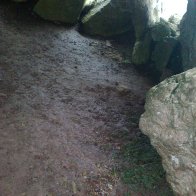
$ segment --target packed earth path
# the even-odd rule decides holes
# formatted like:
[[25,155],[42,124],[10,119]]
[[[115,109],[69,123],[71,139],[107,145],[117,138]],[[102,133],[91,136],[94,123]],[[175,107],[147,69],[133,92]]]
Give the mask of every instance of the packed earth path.
[[132,120],[142,114],[145,95],[151,84],[145,77],[140,75],[132,65],[123,63],[123,58],[116,48],[105,40],[98,40],[82,36],[75,28],[71,28],[51,23],[32,17],[26,13],[6,3],[0,3],[0,158],[0,196],[64,196],[77,195],[81,196],[94,195],[111,195],[120,196],[126,193],[126,187],[118,176],[112,174],[112,169],[120,164],[120,160],[113,155],[121,148],[124,140],[112,139],[111,135],[123,130],[129,131],[130,139],[133,135],[138,133],[138,125]]

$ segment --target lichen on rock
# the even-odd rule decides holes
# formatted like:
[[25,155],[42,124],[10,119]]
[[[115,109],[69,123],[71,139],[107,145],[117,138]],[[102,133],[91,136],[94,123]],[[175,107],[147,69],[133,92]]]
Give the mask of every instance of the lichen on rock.
[[167,79],[151,89],[147,95],[145,107],[145,111],[140,120],[140,127],[144,134],[146,134],[151,140],[152,145],[155,147],[162,158],[162,162],[167,174],[167,179],[176,194],[181,195],[196,195],[196,128],[196,89],[196,68]]

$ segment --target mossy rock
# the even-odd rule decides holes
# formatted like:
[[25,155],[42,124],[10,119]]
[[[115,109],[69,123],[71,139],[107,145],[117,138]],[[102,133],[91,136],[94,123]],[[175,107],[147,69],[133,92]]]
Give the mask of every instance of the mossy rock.
[[42,17],[42,18],[47,20],[60,22],[72,24],[77,22],[78,19],[82,10],[84,4],[84,0],[39,0],[37,4],[35,5],[34,10],[35,13]]
[[119,1],[117,3],[114,1],[110,0],[106,0],[100,4],[98,4],[92,9],[82,18],[81,23],[81,27],[82,31],[91,35],[99,35],[104,37],[108,37],[121,34],[130,31],[132,28],[133,30],[131,15],[128,8],[124,6],[124,3]]
[[161,20],[161,21],[155,24],[151,29],[151,33],[153,41],[160,41],[166,38],[170,37],[174,37],[178,34],[177,33],[178,30],[176,25],[165,21],[163,20]]

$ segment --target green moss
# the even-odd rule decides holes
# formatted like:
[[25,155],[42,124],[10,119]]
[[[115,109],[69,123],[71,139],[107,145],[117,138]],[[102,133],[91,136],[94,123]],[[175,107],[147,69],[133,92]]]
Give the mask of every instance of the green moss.
[[145,136],[143,135],[132,141],[123,147],[121,154],[122,152],[122,158],[123,158],[125,162],[129,163],[127,166],[122,169],[121,174],[122,179],[125,184],[129,185],[130,189],[137,192],[142,192],[146,191],[155,193],[158,192],[160,196],[161,195],[169,196],[173,194],[165,179],[165,172],[162,166],[160,157],[156,151],[151,145],[149,139]]

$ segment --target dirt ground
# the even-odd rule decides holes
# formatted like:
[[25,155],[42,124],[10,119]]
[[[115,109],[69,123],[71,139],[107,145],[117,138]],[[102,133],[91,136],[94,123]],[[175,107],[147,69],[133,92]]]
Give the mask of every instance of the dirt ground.
[[107,42],[84,37],[73,28],[66,28],[62,25],[57,25],[33,18],[5,3],[0,3],[0,158],[0,196],[67,196],[76,195],[80,196],[109,195],[121,196],[126,193],[126,188],[118,176],[112,174],[112,169],[114,165],[118,164],[118,160],[114,159],[114,153],[120,149],[122,141],[114,141],[109,137],[120,130],[127,130],[131,135],[138,133],[138,126],[130,120],[142,114],[145,94],[150,85],[149,81],[137,73],[133,66],[122,63],[123,59],[116,49]]

